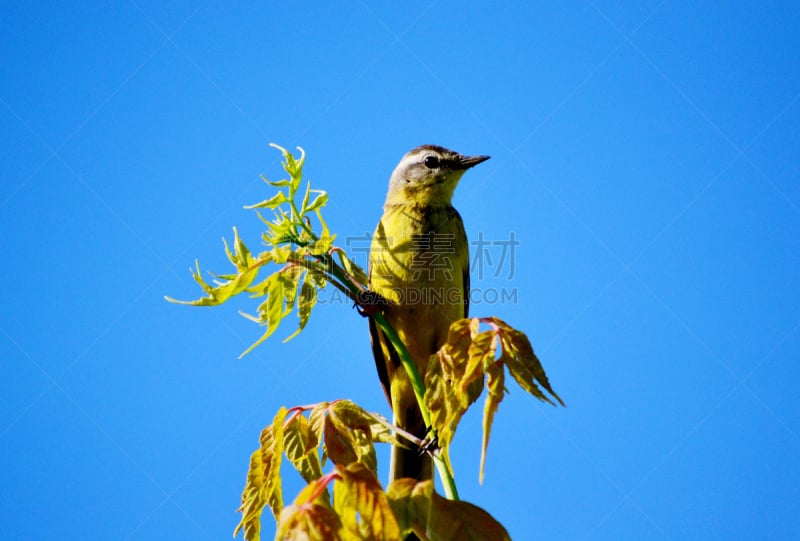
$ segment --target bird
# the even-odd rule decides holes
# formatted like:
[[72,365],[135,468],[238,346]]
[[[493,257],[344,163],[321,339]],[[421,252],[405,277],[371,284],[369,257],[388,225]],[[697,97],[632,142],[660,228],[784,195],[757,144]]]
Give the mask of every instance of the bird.
[[[386,320],[398,334],[423,378],[430,358],[446,341],[450,324],[468,316],[470,283],[469,264],[469,246],[462,218],[452,205],[453,194],[463,174],[469,169],[489,159],[486,155],[466,156],[438,145],[421,145],[407,152],[392,172],[383,211],[371,241],[368,270],[370,291],[381,298],[381,310]],[[392,411],[394,425],[422,440],[426,439],[428,429],[423,421],[410,380],[394,348],[373,319],[369,318],[370,339],[378,375]],[[389,473],[390,482],[405,477],[426,480],[433,478],[432,462],[426,452],[392,446]]]

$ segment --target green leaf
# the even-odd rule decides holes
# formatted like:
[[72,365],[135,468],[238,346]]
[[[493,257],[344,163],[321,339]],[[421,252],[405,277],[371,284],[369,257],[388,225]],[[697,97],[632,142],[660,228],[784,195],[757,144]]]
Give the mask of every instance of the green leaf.
[[306,184],[306,190],[301,204],[300,209],[301,216],[304,216],[306,213],[306,208],[310,196],[311,188],[310,182]]
[[307,204],[307,198],[303,203],[303,212],[304,214],[312,211],[316,211],[326,205],[328,201],[328,195],[326,191],[320,190],[311,190],[312,193],[318,194],[310,204]]
[[[268,223],[268,230],[261,236],[267,246],[271,246],[274,251],[280,248],[282,245],[296,243],[299,239],[297,231],[298,226],[292,218],[282,209],[275,210],[275,217],[272,221]],[[283,246],[288,253],[293,249],[289,246]],[[284,260],[276,260],[276,263],[281,263],[286,261]]]
[[276,533],[276,539],[283,541],[353,541],[358,539],[344,533],[340,517],[328,506],[316,503],[301,505],[293,505],[287,506],[281,516]]
[[[348,445],[352,451],[355,461],[363,464],[377,474],[377,461],[376,454],[372,439],[372,426],[374,419],[369,413],[351,401],[347,400],[339,400],[330,405],[328,418],[336,425],[338,429],[344,431]],[[331,460],[338,465],[343,464],[331,456]]]
[[279,518],[275,539],[283,541],[362,541],[354,536],[344,529],[340,517],[331,507],[327,499],[322,497],[327,491],[326,486],[333,477],[329,475],[309,484],[301,490],[291,505],[285,507]]
[[335,236],[328,237],[323,237],[315,241],[308,246],[307,251],[308,254],[314,256],[326,254],[330,249],[334,240],[335,240]]
[[304,415],[298,414],[291,419],[284,429],[284,445],[286,456],[308,484],[322,476],[322,469],[318,453],[319,439],[311,429],[309,421]]
[[318,290],[326,287],[327,283],[327,278],[325,274],[317,269],[309,266],[308,272],[306,276],[306,281],[310,282],[313,287]]
[[324,423],[324,432],[325,454],[336,466],[344,466],[356,462],[363,462],[373,469],[376,464],[375,452],[371,440],[371,430],[369,422],[365,422],[352,408],[361,409],[347,401],[338,401],[331,404],[328,408],[328,413]]
[[369,282],[369,278],[363,269],[358,265],[350,260],[350,259],[344,251],[336,248],[335,253],[339,260],[340,264],[350,278],[357,284],[366,287]]
[[470,382],[465,380],[466,371],[470,358],[469,351],[473,338],[477,333],[478,319],[463,319],[453,323],[449,330],[447,342],[430,358],[425,377],[425,404],[430,412],[431,425],[436,431],[443,458],[448,461],[448,449],[460,420],[468,408],[479,396],[483,385],[482,376]]
[[293,309],[297,300],[297,291],[301,284],[301,279],[305,271],[303,266],[295,264],[290,264],[278,271],[279,280],[282,284],[284,303],[284,312],[288,313]]
[[246,290],[251,284],[257,276],[260,267],[257,266],[235,275],[233,279],[226,281],[215,286],[211,286],[202,279],[199,263],[196,260],[196,271],[192,270],[192,275],[195,280],[207,294],[207,296],[190,301],[184,301],[165,296],[166,300],[173,303],[178,304],[197,306],[214,306],[222,304],[234,296]]
[[285,187],[290,185],[290,181],[288,179],[284,179],[277,181],[272,181],[268,180],[263,174],[259,176],[264,182],[274,187]]
[[246,483],[242,496],[242,504],[238,510],[242,513],[242,517],[234,532],[234,537],[243,528],[246,541],[254,541],[260,538],[260,518],[264,508],[268,505],[276,518],[280,515],[283,506],[280,473],[280,468],[283,446],[283,423],[287,413],[286,408],[281,407],[273,419],[273,423],[263,430],[260,437],[260,448],[252,454]]
[[233,229],[234,235],[234,250],[232,253],[226,240],[223,236],[223,241],[226,254],[229,260],[240,272],[247,270],[253,266],[254,262],[249,250],[241,239],[238,234],[238,230],[235,226]]
[[304,328],[308,321],[312,310],[317,300],[317,293],[313,283],[308,278],[308,272],[301,288],[301,293],[298,305],[298,309],[299,327],[301,331]]
[[265,325],[267,329],[260,338],[245,350],[238,358],[242,358],[263,342],[276,331],[282,319],[285,315],[284,308],[285,297],[284,296],[284,282],[281,278],[279,270],[270,276],[266,282],[266,298],[258,308],[259,317],[255,318],[241,312],[240,314],[262,325]]
[[309,273],[306,273],[306,277],[302,284],[301,291],[297,305],[298,311],[299,325],[297,330],[283,341],[286,342],[298,335],[305,327],[310,317],[311,312],[317,300],[317,293],[315,287],[310,282],[308,278]]
[[337,469],[342,479],[334,484],[334,509],[340,518],[345,529],[359,539],[363,539],[387,541],[401,541],[400,529],[389,502],[387,495],[383,490],[374,473],[362,464],[354,463]]
[[274,209],[282,204],[290,201],[282,191],[278,191],[274,196],[259,203],[251,205],[244,206],[244,208],[249,210],[265,208]]
[[504,396],[504,384],[505,374],[501,364],[492,362],[486,369],[487,380],[486,385],[488,391],[484,406],[482,448],[479,475],[479,483],[483,483],[487,450],[494,416]]
[[509,326],[497,318],[491,318],[492,322],[498,326],[501,343],[503,351],[500,361],[504,363],[512,376],[522,388],[540,400],[556,405],[551,398],[545,395],[539,387],[540,386],[544,389],[564,407],[564,403],[552,388],[540,361],[534,352],[531,343],[525,334]]
[[402,478],[392,482],[387,491],[391,507],[401,529],[401,536],[414,532],[421,539],[440,541],[507,541],[511,539],[503,526],[484,510],[468,502],[448,500],[438,495],[434,490],[432,481],[419,481],[407,478]]
[[[468,393],[467,386],[478,379],[483,379],[484,373],[487,368],[495,362],[497,340],[495,332],[491,330],[486,330],[475,335],[468,348],[468,357],[461,382],[459,382],[463,391]],[[478,398],[475,395],[473,401]]]
[[275,245],[273,249],[270,253],[274,262],[277,264],[282,264],[287,262],[291,258],[295,255],[294,251],[290,247],[286,246],[281,246]]
[[289,186],[290,186],[290,198],[292,198],[296,192],[302,177],[302,169],[305,158],[305,151],[299,147],[296,148],[300,151],[300,159],[295,159],[293,155],[284,148],[270,142],[270,146],[279,150],[282,154],[284,159],[283,166],[284,170],[290,175],[291,179]]
[[320,241],[325,241],[329,243],[329,247],[333,243],[336,236],[331,234],[327,225],[322,216],[321,212],[318,208],[315,212],[322,228],[322,232],[319,236]]
[[[309,414],[309,428],[311,433],[318,442],[323,441],[325,420],[327,411],[329,404],[328,402],[319,402],[311,410]],[[322,461],[324,466],[327,456],[323,453]]]

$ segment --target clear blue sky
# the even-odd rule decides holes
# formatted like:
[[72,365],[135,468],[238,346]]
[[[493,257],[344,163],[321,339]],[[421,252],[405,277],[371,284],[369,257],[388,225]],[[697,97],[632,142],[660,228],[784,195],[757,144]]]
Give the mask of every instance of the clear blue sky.
[[[429,142],[493,158],[466,174],[455,199],[472,239],[518,240],[513,259],[499,264],[500,244],[491,245],[493,262],[472,278],[479,291],[517,290],[517,302],[475,303],[474,315],[497,315],[528,333],[567,409],[545,407],[512,385],[493,431],[484,486],[478,486],[480,412],[466,416],[453,445],[454,464],[462,497],[491,511],[517,540],[800,539],[800,170],[800,9],[794,2],[394,2],[133,2],[114,3],[5,2],[0,11],[0,209],[4,286],[0,327],[0,460],[0,521],[4,539],[226,539],[231,535],[250,454],[277,407],[345,397],[386,413],[368,345],[366,323],[346,304],[319,306],[305,333],[287,345],[273,339],[242,361],[235,358],[261,331],[235,312],[248,302],[213,310],[168,305],[162,295],[190,298],[199,294],[187,270],[198,257],[206,269],[227,272],[220,239],[235,227],[257,249],[260,223],[242,207],[271,195],[258,176],[282,174],[270,142],[308,150],[307,177],[330,192],[328,223],[355,247],[379,218],[389,173],[406,150]],[[300,485],[287,484],[287,501]],[[275,530],[267,516],[265,539]]]

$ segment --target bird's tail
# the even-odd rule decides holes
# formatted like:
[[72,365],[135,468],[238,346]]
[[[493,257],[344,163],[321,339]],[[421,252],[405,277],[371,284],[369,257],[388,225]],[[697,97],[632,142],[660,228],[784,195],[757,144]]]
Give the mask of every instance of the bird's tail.
[[[428,454],[416,449],[405,449],[394,445],[391,450],[390,473],[390,482],[402,478],[413,478],[421,481],[433,479],[433,467],[431,458]],[[426,438],[426,427],[419,410],[416,404],[400,412],[395,412],[394,424],[422,439]],[[403,541],[419,541],[419,537],[413,533],[409,533]]]
[[[429,480],[433,478],[433,467],[431,458],[428,454],[417,449],[406,449],[396,446],[392,446],[390,466],[390,482],[402,478],[412,478],[420,480]],[[427,429],[418,408],[415,404],[402,412],[396,412],[394,422],[398,426],[422,440],[426,438]]]

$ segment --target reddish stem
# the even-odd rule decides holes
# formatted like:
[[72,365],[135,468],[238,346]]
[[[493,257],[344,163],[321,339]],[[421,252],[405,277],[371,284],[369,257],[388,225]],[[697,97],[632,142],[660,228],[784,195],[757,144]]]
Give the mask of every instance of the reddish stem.
[[310,505],[314,501],[325,491],[327,487],[334,479],[341,480],[342,478],[338,471],[335,468],[333,471],[320,477],[315,483],[316,485],[315,489],[308,501],[303,504],[305,506]]

